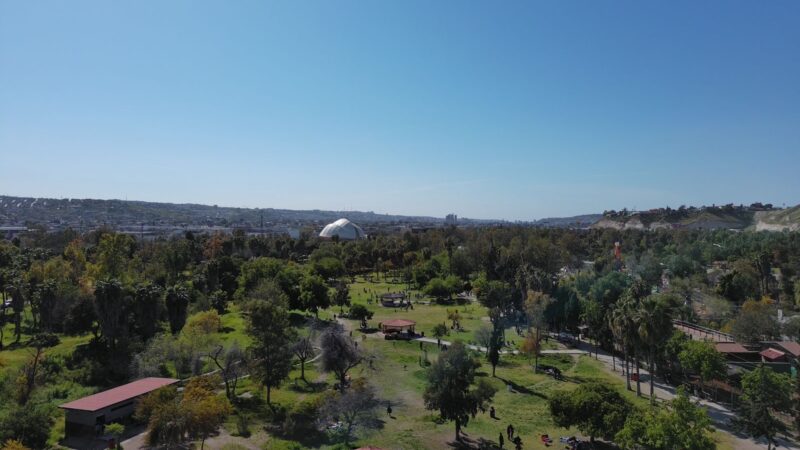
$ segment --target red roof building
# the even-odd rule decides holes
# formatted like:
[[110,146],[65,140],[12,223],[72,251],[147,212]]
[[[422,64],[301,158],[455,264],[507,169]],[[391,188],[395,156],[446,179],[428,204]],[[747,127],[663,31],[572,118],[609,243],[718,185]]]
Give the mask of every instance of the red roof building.
[[800,358],[800,343],[792,341],[779,341],[777,342],[771,342],[770,344],[775,346],[781,350],[789,354],[795,358]]
[[760,354],[764,360],[772,362],[781,361],[785,360],[785,353],[776,349],[772,348],[768,348],[760,352]]
[[122,421],[133,414],[135,407],[135,402],[138,398],[162,387],[172,385],[180,380],[168,378],[145,378],[139,380],[66,403],[58,406],[66,411],[65,419],[66,423],[65,432],[67,437],[101,431],[105,425],[114,422]]
[[381,331],[384,333],[388,333],[407,332],[414,333],[414,330],[416,323],[415,321],[403,319],[391,319],[381,323]]

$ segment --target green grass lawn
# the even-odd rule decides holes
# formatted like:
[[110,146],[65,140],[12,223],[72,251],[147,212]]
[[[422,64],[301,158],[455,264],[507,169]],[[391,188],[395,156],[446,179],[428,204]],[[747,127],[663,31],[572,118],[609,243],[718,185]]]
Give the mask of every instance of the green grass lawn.
[[[438,305],[434,303],[432,298],[425,297],[419,301],[430,302],[430,305],[414,304],[414,309],[405,310],[398,308],[383,307],[379,302],[368,303],[368,299],[374,295],[405,290],[407,284],[402,284],[382,282],[368,282],[359,277],[356,282],[350,285],[351,303],[364,305],[375,314],[369,322],[370,326],[375,327],[385,320],[402,318],[412,320],[417,323],[416,329],[417,333],[424,332],[426,336],[433,337],[432,332],[434,326],[444,323],[448,328],[450,334],[443,339],[452,341],[459,340],[468,343],[475,343],[474,333],[479,327],[491,327],[488,317],[487,309],[476,302],[463,305]],[[451,323],[448,319],[448,311],[457,310],[461,316],[460,323],[463,331],[450,330]],[[513,332],[513,328],[509,328],[507,332],[508,339],[519,343],[522,339]],[[409,292],[415,302],[419,300],[414,297],[421,292],[412,288]],[[332,307],[331,311],[338,313],[339,307]],[[354,328],[358,328],[358,323],[354,321]]]

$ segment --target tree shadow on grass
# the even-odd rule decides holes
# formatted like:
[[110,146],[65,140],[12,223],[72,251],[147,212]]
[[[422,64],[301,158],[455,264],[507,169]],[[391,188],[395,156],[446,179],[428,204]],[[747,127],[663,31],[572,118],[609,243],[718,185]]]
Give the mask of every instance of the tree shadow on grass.
[[295,392],[302,393],[316,393],[321,392],[327,388],[328,383],[323,381],[317,382],[309,382],[298,379],[294,384],[289,385],[289,389]]
[[473,439],[462,431],[462,435],[460,441],[452,441],[447,443],[448,447],[455,450],[482,450],[499,449],[500,447],[496,442],[482,438]]
[[547,396],[539,392],[533,390],[525,386],[523,386],[515,382],[501,377],[496,377],[504,382],[508,386],[510,386],[513,392],[520,393],[528,395],[532,395],[543,399],[547,399]]

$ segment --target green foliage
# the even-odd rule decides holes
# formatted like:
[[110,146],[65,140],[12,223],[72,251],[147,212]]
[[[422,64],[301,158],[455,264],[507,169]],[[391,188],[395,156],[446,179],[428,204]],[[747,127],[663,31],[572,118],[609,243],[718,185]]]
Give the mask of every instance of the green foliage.
[[480,366],[479,362],[468,353],[466,347],[460,342],[456,342],[440,354],[436,362],[427,371],[427,386],[424,393],[425,408],[437,411],[443,420],[455,422],[456,440],[460,440],[460,428],[468,424],[470,417],[475,415],[478,409],[484,406],[495,394],[494,388],[482,381],[477,386],[473,386],[477,370]]
[[716,448],[711,421],[705,409],[691,401],[685,390],[680,388],[677,397],[662,407],[653,407],[629,415],[622,430],[616,434],[615,442],[624,449],[673,450],[712,450]]
[[291,346],[295,336],[294,330],[290,325],[285,299],[282,295],[268,300],[252,300],[248,306],[248,330],[253,339],[253,343],[249,350],[252,371],[256,379],[267,388],[267,402],[270,403],[271,389],[279,386],[289,375],[293,355]]
[[320,309],[325,309],[329,307],[331,301],[328,288],[323,279],[318,275],[306,274],[300,282],[300,294],[299,299],[303,309],[313,312],[318,315]]
[[446,325],[440,323],[440,324],[435,325],[432,330],[432,335],[435,337],[440,338],[446,336],[448,333],[448,329]]
[[723,379],[726,375],[727,364],[723,354],[717,352],[713,344],[705,341],[697,341],[691,340],[684,343],[683,348],[678,356],[681,366],[685,369],[695,373],[699,376],[702,382],[706,383],[714,379]]
[[171,332],[176,335],[183,327],[186,322],[190,297],[188,290],[183,285],[175,285],[168,288],[165,293],[165,303]]
[[777,319],[777,308],[766,299],[761,301],[747,300],[742,306],[738,314],[734,320],[731,332],[738,342],[751,343],[757,343],[763,340],[772,340],[781,338],[781,325]]
[[122,423],[114,423],[110,424],[105,427],[105,432],[113,437],[115,441],[115,445],[117,449],[121,448],[120,443],[120,439],[125,431],[125,427]]
[[787,426],[777,415],[782,414],[789,414],[792,410],[792,383],[786,375],[776,373],[769,367],[761,366],[742,376],[742,388],[743,392],[737,411],[737,415],[733,422],[738,429],[755,438],[765,438],[771,447],[775,445],[778,433],[787,432]]
[[615,390],[603,384],[597,383],[584,383],[571,392],[560,391],[555,394],[548,400],[549,409],[555,423],[559,426],[568,428],[575,426],[584,434],[589,436],[592,440],[596,437],[600,437],[606,440],[611,440],[623,428],[633,406]]
[[19,441],[26,446],[35,449],[45,448],[49,435],[49,431],[54,422],[50,409],[44,406],[35,405],[30,402],[24,405],[12,408],[6,411],[4,415],[0,418],[0,442],[4,442],[12,439]]
[[349,317],[352,319],[361,321],[362,320],[368,320],[372,318],[375,313],[362,304],[356,304],[351,306],[349,312]]

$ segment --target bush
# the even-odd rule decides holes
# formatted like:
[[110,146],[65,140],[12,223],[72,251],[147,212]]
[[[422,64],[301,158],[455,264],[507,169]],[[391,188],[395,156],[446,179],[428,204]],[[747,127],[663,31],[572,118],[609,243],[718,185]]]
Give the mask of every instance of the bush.
[[183,333],[190,335],[204,335],[216,333],[221,329],[221,320],[219,314],[216,310],[211,310],[198,313],[191,316],[188,320],[183,331]]

